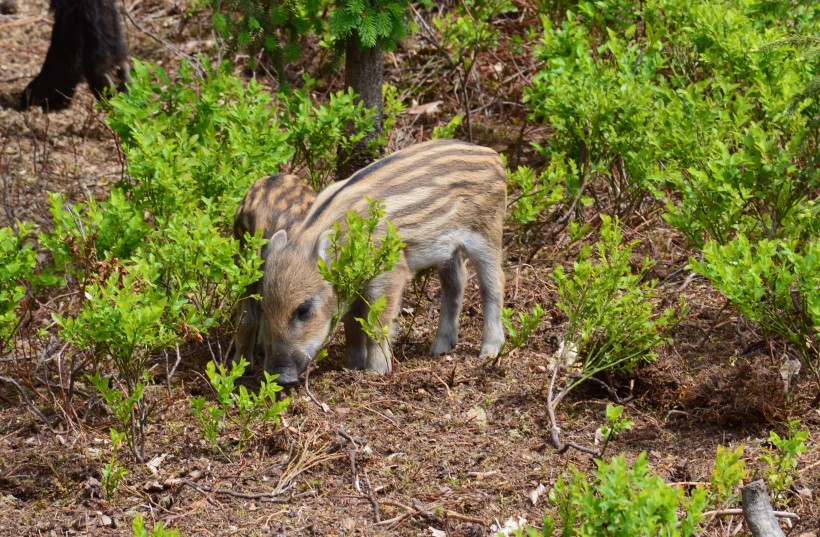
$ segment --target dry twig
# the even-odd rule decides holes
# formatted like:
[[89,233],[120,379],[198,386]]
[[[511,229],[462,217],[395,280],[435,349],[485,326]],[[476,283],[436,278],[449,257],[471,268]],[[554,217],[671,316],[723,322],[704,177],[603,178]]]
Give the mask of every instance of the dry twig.
[[188,480],[183,480],[181,483],[201,493],[206,494],[223,495],[245,499],[256,499],[264,502],[279,503],[286,503],[290,501],[288,498],[282,498],[273,492],[253,493],[244,493],[235,491],[228,489],[212,488],[196,484]]
[[368,448],[368,441],[354,438],[346,431],[343,422],[337,431],[337,434],[347,441],[350,447],[348,453],[353,481],[353,486],[370,504],[374,513],[374,522],[378,524],[380,521],[380,511],[379,504],[375,497],[375,494],[366,471],[364,471],[364,487],[359,477],[359,468],[356,457],[360,447],[364,448]]
[[[457,520],[478,524],[486,527],[488,524],[482,519],[463,514],[447,509],[443,509],[441,505],[430,508],[425,508],[423,504],[418,500],[413,498],[414,508],[396,501],[388,500],[383,501],[384,504],[400,508],[406,512],[395,517],[374,524],[374,526],[385,526],[389,529],[395,529],[400,524],[406,520],[414,516],[419,516],[427,520],[441,524],[448,519]],[[442,513],[441,517],[435,513]]]
[[67,433],[67,431],[57,431],[48,419],[33,403],[21,385],[15,380],[9,377],[0,376],[0,381],[4,381],[13,385],[17,389],[27,406],[31,409],[33,413],[43,421],[52,433],[61,435]]

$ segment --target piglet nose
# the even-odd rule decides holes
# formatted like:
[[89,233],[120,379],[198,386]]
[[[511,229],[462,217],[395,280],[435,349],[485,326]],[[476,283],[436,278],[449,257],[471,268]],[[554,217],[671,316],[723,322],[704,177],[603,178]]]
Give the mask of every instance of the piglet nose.
[[281,386],[290,386],[299,384],[299,380],[298,375],[295,371],[291,369],[279,368],[275,368],[271,373],[278,376],[275,381],[275,382]]

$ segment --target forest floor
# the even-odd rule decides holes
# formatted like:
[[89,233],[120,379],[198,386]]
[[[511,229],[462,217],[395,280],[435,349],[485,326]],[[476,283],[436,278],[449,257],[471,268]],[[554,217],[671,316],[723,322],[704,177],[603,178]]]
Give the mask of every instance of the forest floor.
[[[507,305],[521,312],[541,303],[549,316],[526,350],[515,352],[494,368],[483,367],[477,355],[482,328],[476,279],[469,280],[459,346],[451,355],[433,359],[425,355],[437,322],[438,283],[408,285],[397,332],[395,373],[383,378],[342,368],[342,340],[331,345],[330,356],[311,372],[310,385],[318,404],[302,388],[294,392],[283,426],[252,441],[250,447],[218,454],[203,440],[187,398],[210,390],[202,370],[212,354],[202,345],[188,349],[170,392],[158,385],[147,396],[157,404],[147,434],[146,465],[124,457],[129,474],[115,499],[100,499],[100,469],[110,449],[106,420],[75,417],[67,431],[53,432],[31,413],[11,385],[0,384],[0,535],[129,535],[132,517],[141,512],[149,525],[158,520],[189,535],[488,535],[511,519],[537,524],[550,508],[546,492],[536,499],[533,493],[541,484],[548,490],[571,463],[585,471],[595,467],[591,457],[574,449],[559,455],[551,445],[545,400],[546,364],[556,351],[565,319],[555,305],[557,296],[550,275],[556,264],[570,266],[579,249],[559,236],[528,263],[510,231],[505,265]],[[789,535],[817,535],[820,524],[820,411],[806,408],[817,388],[806,378],[786,395],[774,351],[760,344],[756,334],[706,281],[684,270],[690,252],[684,240],[653,209],[626,222],[625,239],[642,241],[636,252],[655,261],[649,275],[659,281],[660,302],[673,306],[682,295],[690,309],[655,362],[635,371],[634,397],[625,411],[636,424],[609,447],[609,454],[624,452],[630,460],[645,450],[652,470],[670,483],[708,482],[718,446],[744,446],[751,476],[762,471],[761,453],[770,430],[782,431],[783,419],[797,416],[811,432],[808,451],[800,458],[800,473],[786,508],[800,516]],[[0,226],[21,218],[41,225],[49,220],[47,192],[63,192],[73,201],[102,196],[124,173],[117,145],[84,85],[70,110],[49,114],[20,111],[17,105],[23,87],[36,75],[47,50],[51,24],[47,0],[21,2],[19,14],[0,16],[0,174],[3,190]],[[472,140],[506,153],[516,162],[528,163],[528,143],[544,133],[524,124],[518,101],[529,67],[502,49],[481,57],[477,69],[488,74],[515,63],[521,76],[504,77],[492,94],[473,93]],[[424,55],[424,40],[416,38],[387,61],[387,77],[397,88],[412,87],[422,104],[400,116],[390,142],[390,151],[415,143],[460,110],[445,75],[425,81],[408,66]],[[141,26],[186,53],[214,50],[206,14],[187,14],[184,1],[148,0],[128,5]],[[564,438],[592,447],[596,431],[605,421],[606,394],[587,388],[558,408]],[[125,26],[132,56],[174,69],[178,56],[126,20]],[[739,517],[717,517],[707,526],[707,535],[748,534]],[[339,70],[320,84],[326,90],[341,87]],[[279,484],[289,484],[278,498],[265,494]],[[12,375],[8,359],[2,359],[0,373]],[[427,115],[412,113],[440,100]],[[620,382],[621,396],[629,392],[628,382]]]

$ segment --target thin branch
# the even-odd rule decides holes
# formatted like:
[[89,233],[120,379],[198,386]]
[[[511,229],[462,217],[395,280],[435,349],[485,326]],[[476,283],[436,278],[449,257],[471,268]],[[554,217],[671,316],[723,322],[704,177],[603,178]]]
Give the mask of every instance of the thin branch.
[[[701,513],[703,517],[728,516],[743,515],[743,509],[739,508],[733,508],[729,509],[712,510]],[[795,513],[784,511],[772,511],[775,517],[795,520],[799,520],[799,516]],[[709,483],[695,482],[684,482],[682,483],[673,483],[670,485],[692,485],[707,484]]]
[[0,376],[0,381],[4,381],[13,385],[18,391],[26,404],[32,411],[32,412],[44,422],[52,433],[62,435],[67,433],[67,431],[60,431],[56,430],[47,417],[34,405],[21,385],[15,380],[11,378],[3,376]]
[[305,372],[304,379],[304,387],[307,394],[314,403],[327,413],[329,409],[328,405],[320,401],[314,396],[309,387],[309,377],[311,369],[311,365],[309,362]]
[[257,493],[247,493],[239,492],[228,489],[212,488],[196,484],[188,480],[184,480],[180,483],[202,493],[222,495],[245,499],[256,499],[264,502],[279,503],[288,503],[291,499],[279,497],[280,493],[275,491],[271,492]]
[[196,72],[200,79],[204,80],[206,78],[200,62],[197,58],[183,52],[160,36],[148,30],[135,20],[128,9],[124,0],[122,0],[122,8],[125,15],[132,24],[141,32],[157,42],[177,56],[188,61],[191,66]]

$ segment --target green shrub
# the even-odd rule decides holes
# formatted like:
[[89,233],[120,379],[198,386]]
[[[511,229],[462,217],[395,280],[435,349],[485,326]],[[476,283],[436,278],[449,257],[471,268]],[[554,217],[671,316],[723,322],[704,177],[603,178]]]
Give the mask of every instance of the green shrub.
[[733,451],[718,445],[715,464],[710,481],[710,504],[719,507],[728,504],[732,498],[736,498],[736,489],[747,476],[743,454],[743,445]]
[[500,38],[500,32],[492,23],[492,19],[499,15],[516,12],[518,8],[511,0],[466,0],[455,5],[453,9],[446,10],[440,15],[433,18],[432,23],[440,35],[442,49],[445,53],[447,62],[453,66],[462,66],[467,72],[471,69],[476,59],[476,54],[481,51],[490,50],[498,46]]
[[[544,38],[535,53],[545,63],[524,94],[530,120],[550,125],[555,132],[536,148],[551,162],[574,163],[576,172],[565,176],[569,200],[591,198],[599,210],[623,216],[631,215],[651,194],[666,199],[667,221],[682,232],[694,247],[705,250],[702,262],[692,263],[743,312],[762,324],[767,333],[788,340],[809,363],[817,360],[817,325],[811,314],[816,285],[808,275],[805,288],[798,275],[803,265],[813,266],[811,244],[818,236],[817,197],[820,186],[820,138],[816,129],[817,103],[804,91],[816,80],[817,66],[780,45],[802,45],[811,40],[777,39],[787,33],[816,35],[820,12],[806,5],[791,10],[778,3],[762,5],[751,2],[705,2],[604,0],[578,3],[558,25],[543,18]],[[765,274],[754,266],[772,246],[763,240],[774,242],[778,253]],[[524,205],[512,218],[524,221],[534,212]]]
[[787,241],[762,239],[753,243],[744,235],[740,234],[722,246],[713,241],[707,243],[703,252],[703,262],[692,261],[691,265],[693,270],[707,277],[747,318],[760,324],[766,332],[776,335],[791,343],[794,349],[816,373],[820,374],[820,279],[820,238],[816,238],[805,244],[795,239]]
[[238,450],[258,430],[269,423],[280,424],[280,416],[290,404],[289,397],[278,402],[276,394],[283,389],[274,382],[277,376],[264,372],[265,377],[257,393],[249,392],[245,386],[236,387],[236,381],[243,375],[248,363],[243,357],[239,362],[234,362],[229,368],[209,362],[206,367],[206,373],[216,394],[216,403],[211,403],[201,396],[189,399],[191,406],[190,410],[199,420],[205,437],[212,445],[221,451],[218,441],[218,434],[228,420],[239,428]]
[[131,257],[153,228],[136,206],[119,189],[114,189],[109,197],[101,202],[93,199],[81,204],[68,204],[62,194],[49,193],[50,210],[53,226],[50,232],[39,234],[39,246],[52,255],[52,263],[49,269],[54,273],[68,279],[62,283],[69,286],[74,280],[81,289],[88,283],[100,280],[101,263],[111,260],[125,260]]
[[[686,536],[705,530],[699,523],[706,509],[723,509],[738,504],[739,488],[748,475],[743,457],[743,445],[732,450],[719,446],[708,490],[699,486],[687,497],[682,489],[671,486],[649,471],[645,451],[640,454],[634,464],[628,464],[623,454],[613,458],[608,463],[596,458],[597,470],[592,473],[592,479],[574,467],[560,477],[548,496],[557,510],[559,524],[546,515],[542,528],[529,527],[514,533],[518,537],[552,537],[555,527],[560,524],[560,535],[586,537],[625,536]],[[766,450],[761,457],[768,466],[767,479],[773,492],[790,486],[795,475],[798,457],[806,450],[807,430],[798,431],[799,421],[795,420],[788,424],[788,435],[782,438],[772,431],[769,440],[775,448]],[[618,407],[607,406],[607,420],[611,424],[623,421]],[[621,428],[630,422],[615,426]]]
[[[700,156],[686,159],[692,164],[679,174],[668,176],[680,200],[668,205],[667,221],[684,233],[692,244],[701,249],[709,240],[723,246],[738,235],[743,235],[753,242],[763,239],[804,239],[817,234],[820,228],[813,220],[817,209],[810,200],[820,186],[820,171],[811,168],[812,153],[817,151],[819,138],[805,130],[807,119],[794,116],[776,123],[771,121],[733,124],[726,117],[717,121],[730,132],[725,140],[718,139],[691,154]],[[722,112],[735,118],[733,110]],[[754,102],[747,99],[746,106],[753,106]],[[786,107],[788,102],[784,99],[780,106]]]
[[19,325],[19,318],[15,310],[26,295],[26,288],[23,282],[30,282],[33,278],[33,274],[36,267],[36,251],[32,243],[28,239],[30,232],[30,226],[20,223],[16,231],[9,227],[0,228],[0,351],[4,350],[5,346],[14,335]]
[[[278,116],[280,123],[287,126],[287,144],[295,150],[290,166],[294,173],[303,170],[307,172],[311,186],[318,192],[333,181],[336,168],[345,164],[338,161],[339,155],[350,155],[353,148],[372,133],[374,126],[374,111],[365,107],[356,97],[351,89],[331,94],[327,105],[315,103],[309,93],[316,81],[305,76],[305,86],[290,93],[279,93],[282,104]],[[385,90],[385,132],[389,132],[389,125],[397,112],[394,92]],[[385,143],[385,139],[376,138],[371,143],[379,147]],[[367,152],[377,148],[368,146]]]
[[109,386],[109,378],[102,378],[97,371],[92,380],[109,408],[125,429],[127,440],[135,457],[141,461],[144,451],[144,427],[148,414],[142,395],[149,380],[147,376],[148,361],[152,354],[182,340],[182,335],[175,329],[181,322],[182,299],[170,300],[153,283],[157,274],[141,264],[129,267],[115,266],[111,274],[103,281],[90,284],[85,287],[85,300],[76,316],[54,314],[54,320],[60,328],[60,335],[65,341],[94,356],[96,369],[109,365],[116,371],[114,386]]
[[510,200],[508,201],[507,222],[519,226],[518,240],[521,245],[532,240],[550,219],[547,211],[578,194],[577,190],[573,192],[569,191],[576,179],[577,175],[574,162],[561,159],[554,159],[547,168],[539,173],[528,167],[520,167],[508,176],[508,187],[510,191]]
[[531,313],[519,312],[518,318],[517,328],[513,322],[514,309],[504,307],[502,310],[502,323],[508,336],[498,356],[503,356],[507,355],[514,350],[523,349],[526,345],[528,340],[532,334],[541,324],[544,313],[544,309],[537,303],[533,308]]
[[111,456],[101,469],[101,484],[108,500],[112,499],[121,481],[127,476],[128,472],[119,462],[118,456],[122,441],[125,439],[125,433],[122,433],[111,427],[110,432],[110,437],[112,448]]
[[569,275],[560,265],[554,271],[559,297],[558,307],[567,315],[568,320],[560,364],[571,352],[577,354],[580,373],[571,386],[579,384],[588,378],[604,371],[632,371],[638,363],[655,360],[654,349],[667,341],[667,333],[676,320],[676,312],[669,308],[657,315],[652,302],[656,295],[654,289],[656,281],[642,281],[650,263],[647,259],[635,275],[629,263],[635,243],[623,245],[621,232],[616,221],[602,214],[601,239],[597,246],[597,256],[587,245],[583,248]]
[[[362,299],[369,309],[368,319],[357,319],[371,338],[380,341],[386,338],[388,327],[380,325],[378,317],[386,305],[386,299],[382,296],[370,303],[362,294],[365,284],[377,276],[392,269],[401,258],[401,251],[405,246],[391,222],[383,220],[385,207],[377,200],[369,200],[369,214],[365,217],[352,210],[348,212],[345,223],[336,222],[329,237],[330,244],[328,248],[329,264],[321,257],[318,262],[320,272],[325,280],[333,285],[338,299],[338,307],[333,316],[332,327],[327,338],[332,335],[341,315],[351,307],[354,301]],[[376,239],[377,231],[383,225],[386,229],[384,236]]]
[[132,523],[132,537],[180,537],[180,532],[177,530],[170,530],[165,528],[162,522],[158,522],[149,533],[145,528],[145,524],[141,514],[137,514]]
[[809,448],[806,444],[810,432],[806,429],[800,429],[800,420],[794,419],[787,422],[787,434],[782,437],[774,431],[770,432],[768,441],[773,447],[764,449],[761,458],[767,466],[765,474],[766,481],[773,496],[773,502],[777,503],[781,499],[781,495],[792,485],[799,472],[797,467],[799,457]]
[[550,494],[550,499],[556,506],[560,517],[562,536],[625,536],[629,535],[678,536],[692,536],[698,528],[698,523],[705,508],[707,495],[705,489],[697,489],[688,499],[681,489],[669,486],[661,478],[650,473],[645,453],[641,453],[631,466],[623,455],[615,457],[608,463],[596,459],[597,468],[591,484],[583,473],[573,468],[568,476],[560,477]]
[[254,80],[246,83],[230,74],[228,63],[214,69],[207,67],[202,80],[190,65],[183,62],[176,79],[171,80],[161,67],[135,61],[129,92],[119,94],[109,101],[110,110],[107,122],[119,136],[128,165],[128,179],[121,186],[137,209],[146,210],[159,221],[181,212],[187,213],[210,199],[215,216],[229,228],[237,204],[253,181],[278,170],[294,153],[288,142],[288,132],[277,120],[277,111],[269,92]]
[[[657,73],[663,66],[662,43],[650,40],[644,43],[632,43],[622,40],[613,30],[606,33],[602,43],[595,43],[589,30],[571,10],[560,27],[554,28],[548,19],[543,18],[544,36],[541,44],[536,50],[536,56],[544,62],[544,67],[534,76],[531,87],[525,90],[524,102],[528,105],[529,120],[552,126],[554,132],[545,145],[536,145],[537,149],[551,162],[563,162],[566,168],[572,167],[575,177],[567,177],[569,193],[581,191],[587,196],[591,196],[599,210],[623,216],[631,214],[641,205],[653,189],[653,180],[660,155],[651,125],[663,102],[660,89],[654,82]],[[597,192],[606,193],[602,199]]]

